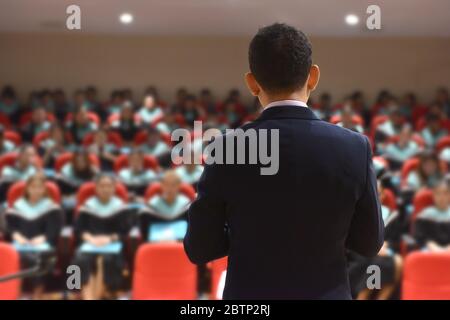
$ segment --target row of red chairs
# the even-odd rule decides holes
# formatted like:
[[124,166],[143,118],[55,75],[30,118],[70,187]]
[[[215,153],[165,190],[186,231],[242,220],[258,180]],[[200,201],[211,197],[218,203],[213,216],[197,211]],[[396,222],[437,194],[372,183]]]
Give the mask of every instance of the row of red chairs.
[[[144,244],[138,249],[135,259],[132,288],[132,298],[140,300],[155,299],[184,299],[189,300],[197,298],[197,268],[189,262],[180,243],[161,243],[159,244]],[[434,253],[414,252],[406,257],[403,274],[402,289],[402,300],[450,300],[450,253]],[[0,242],[0,260],[4,262],[0,266],[0,276],[19,272],[19,256],[12,246]],[[222,290],[219,286],[226,267],[226,258],[212,262],[209,266],[211,271],[212,284],[210,297],[214,299],[221,295],[217,291]],[[20,281],[13,280],[0,284],[0,299],[18,299],[20,292]]]

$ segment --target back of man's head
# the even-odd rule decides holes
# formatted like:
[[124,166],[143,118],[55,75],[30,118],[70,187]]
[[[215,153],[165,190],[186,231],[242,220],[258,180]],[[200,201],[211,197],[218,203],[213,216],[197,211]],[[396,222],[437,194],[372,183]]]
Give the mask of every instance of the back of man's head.
[[304,33],[291,26],[280,23],[276,23],[260,29],[251,41],[248,54],[250,70],[258,83],[267,93],[281,93],[292,92],[301,89],[306,83],[312,63],[312,48],[308,39]]

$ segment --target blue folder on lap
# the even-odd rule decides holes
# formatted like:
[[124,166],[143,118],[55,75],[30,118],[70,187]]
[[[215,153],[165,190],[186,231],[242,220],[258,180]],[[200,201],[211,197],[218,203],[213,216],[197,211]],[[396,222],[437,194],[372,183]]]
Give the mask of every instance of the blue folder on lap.
[[149,232],[148,239],[150,242],[173,241],[179,240],[183,239],[187,231],[187,226],[188,226],[186,221],[177,221],[173,222],[167,222],[153,223],[149,228]]
[[122,249],[122,243],[120,242],[115,242],[102,246],[96,246],[85,242],[80,246],[79,250],[84,253],[108,254],[119,254]]
[[42,252],[49,251],[52,249],[49,243],[46,242],[39,245],[35,245],[25,244],[25,245],[14,242],[13,245],[16,250],[20,252]]

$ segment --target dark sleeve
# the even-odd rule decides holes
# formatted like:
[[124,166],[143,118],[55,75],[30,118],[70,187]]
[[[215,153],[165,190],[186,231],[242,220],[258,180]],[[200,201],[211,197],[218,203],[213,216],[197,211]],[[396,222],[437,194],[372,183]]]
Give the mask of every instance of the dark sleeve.
[[184,248],[189,258],[193,263],[202,264],[227,255],[229,246],[228,234],[226,226],[226,205],[221,192],[220,187],[223,182],[219,174],[219,170],[223,169],[223,165],[214,164],[206,166],[198,184],[198,194],[197,198],[191,205],[188,211],[188,230],[184,240]]
[[355,208],[346,242],[346,247],[364,256],[369,257],[375,256],[378,252],[383,244],[384,240],[384,224],[382,218],[380,202],[378,196],[376,176],[373,168],[371,148],[367,138],[365,138],[366,146],[366,161],[367,165],[366,174],[366,180],[364,188]]
[[47,239],[52,245],[56,244],[60,234],[63,224],[63,214],[61,210],[59,209],[55,209],[53,210],[47,214],[45,228],[45,235]]
[[414,224],[414,228],[413,230],[414,234],[414,238],[416,241],[419,247],[424,247],[428,241],[435,241],[439,243],[437,235],[439,234],[438,226],[436,222],[426,219],[418,218]]
[[89,228],[89,218],[90,220],[89,214],[84,213],[81,209],[74,223],[74,232],[76,240],[77,243],[81,242],[81,238],[83,233],[86,232],[92,232]]
[[15,232],[18,232],[23,234],[23,230],[20,227],[20,219],[18,216],[11,214],[6,213],[5,216],[5,218],[6,230],[9,235],[11,235]]

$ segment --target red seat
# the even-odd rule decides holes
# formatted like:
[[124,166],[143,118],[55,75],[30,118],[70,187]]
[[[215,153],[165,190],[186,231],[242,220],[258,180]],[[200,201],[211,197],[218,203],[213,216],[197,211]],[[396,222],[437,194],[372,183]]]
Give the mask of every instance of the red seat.
[[[32,121],[33,112],[30,111],[30,112],[25,113],[20,117],[19,122],[19,126],[22,127],[28,124]],[[51,122],[55,122],[56,118],[55,117],[52,113],[46,112],[46,117],[47,121]]]
[[[73,153],[68,152],[60,155],[58,157],[55,161],[55,163],[54,168],[56,172],[60,172],[63,166],[67,163],[71,161],[73,156]],[[89,159],[92,164],[97,167],[100,167],[100,162],[98,158],[95,154],[89,154]]]
[[[129,166],[129,155],[121,154],[123,155],[118,156],[114,162],[114,170],[116,174],[118,174],[120,170]],[[144,168],[149,169],[155,170],[155,171],[159,170],[159,165],[158,160],[154,157],[150,155],[144,155],[144,160],[143,158],[144,164]]]
[[[8,207],[12,207],[15,201],[22,196],[25,190],[26,185],[26,181],[19,181],[15,183],[9,188],[7,195],[7,199]],[[59,188],[55,183],[50,181],[46,181],[46,186],[48,194],[53,200],[53,201],[57,203],[61,203],[61,196]]]
[[[98,126],[99,126],[101,122],[99,117],[96,113],[88,111],[87,114],[87,116],[91,122],[93,122]],[[69,113],[66,117],[64,122],[67,124],[67,123],[72,121],[73,119],[73,113]]]
[[7,129],[11,128],[11,125],[10,120],[8,116],[2,113],[0,113],[0,125],[4,127],[3,128]]
[[[88,182],[86,183],[85,183],[80,187],[76,196],[77,200],[77,204],[76,207],[77,209],[83,205],[86,200],[95,195],[95,183],[93,182]],[[115,192],[116,196],[120,197],[124,202],[128,202],[128,193],[127,188],[121,183],[116,181],[115,185],[116,189]]]
[[[154,182],[156,183],[151,184],[147,189],[144,197],[146,202],[152,197],[162,192],[162,188],[160,183],[158,182]],[[190,184],[182,183],[180,187],[180,192],[184,194],[186,196],[191,200],[195,200],[196,196],[195,190],[194,189]]]
[[228,258],[229,257],[223,257],[223,258],[215,260],[211,262],[210,262],[208,266],[211,272],[211,286],[210,299],[214,299],[212,300],[218,299],[219,293],[220,295],[219,288],[219,284],[223,275],[223,273],[227,270]]
[[411,217],[412,221],[413,219],[414,221],[418,214],[426,208],[433,205],[434,203],[433,195],[433,191],[430,189],[420,189],[414,196],[413,200],[413,204],[414,210]]
[[[137,132],[134,138],[134,144],[138,146],[143,144],[147,141],[148,137],[148,135],[146,131],[144,130]],[[167,145],[171,146],[172,144],[171,138],[170,134],[163,132],[161,132],[161,138]]]
[[22,142],[22,138],[21,137],[17,132],[9,130],[8,130],[4,132],[4,137],[5,139],[10,141],[14,143],[16,147],[20,146]]
[[[112,124],[120,119],[120,113],[114,113],[110,115],[109,115],[107,119],[107,121],[108,125],[112,125]],[[133,115],[134,121],[137,125],[140,125],[142,121],[142,120],[139,114],[137,113],[136,113]]]
[[136,254],[134,270],[132,293],[133,299],[142,300],[192,300],[197,298],[197,267],[189,261],[184,251],[183,244],[174,242],[168,243],[144,244],[140,246]]
[[397,208],[397,204],[395,195],[392,190],[388,189],[384,189],[383,192],[383,194],[381,200],[382,204],[388,207],[391,211],[395,211]]
[[447,147],[450,147],[450,135],[448,136],[442,137],[437,143],[435,147],[436,148],[436,152],[439,153],[444,149]]
[[[411,136],[411,140],[415,142],[420,147],[425,147],[425,142],[423,138],[419,135],[418,134],[414,134]],[[399,139],[399,136],[397,135],[393,136],[392,136],[388,139],[387,143],[397,143]]]
[[[15,249],[11,245],[4,243],[0,243],[0,277],[19,272],[20,270],[20,262],[19,255]],[[11,280],[4,282],[0,282],[0,300],[14,300],[19,298],[20,292],[20,280]]]
[[[0,157],[0,172],[2,172],[4,166],[13,166],[17,160],[18,154],[19,153],[13,152],[10,153],[5,154],[1,156]],[[34,162],[37,167],[40,168],[42,167],[42,159],[38,156],[37,155]]]
[[[114,144],[117,148],[121,148],[123,144],[122,137],[118,133],[111,131],[107,133],[107,139],[108,143],[110,143]],[[85,135],[82,142],[83,146],[87,147],[94,143],[94,138],[95,134],[96,133],[92,132]]]
[[402,291],[402,300],[450,300],[450,253],[413,252],[406,257],[403,274]]
[[[359,115],[356,114],[352,115],[352,120],[353,124],[359,125],[363,126],[364,125],[364,121],[362,117]],[[339,115],[335,115],[330,118],[330,122],[334,124],[336,124],[342,121],[342,119],[341,115],[337,114]]]

